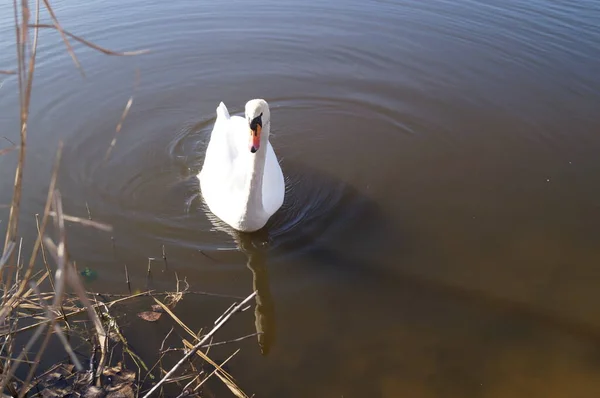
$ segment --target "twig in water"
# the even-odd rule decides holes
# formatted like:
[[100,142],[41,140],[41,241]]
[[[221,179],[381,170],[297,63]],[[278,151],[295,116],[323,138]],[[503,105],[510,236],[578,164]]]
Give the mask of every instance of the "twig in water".
[[[112,226],[107,224],[91,220],[91,218],[88,220],[79,217],[71,216],[63,213],[63,219],[66,221],[82,224],[82,225],[96,228],[105,232],[112,232]],[[48,214],[53,217],[56,217],[56,213],[52,211]]]
[[116,259],[116,249],[115,240],[114,236],[111,236],[111,243],[113,254],[113,259],[117,260]]
[[91,220],[92,220],[92,217],[90,209],[87,201],[86,200],[85,204],[88,215],[88,219]]
[[170,330],[164,338],[162,342],[160,347],[159,352],[162,352],[164,348],[165,343],[168,338],[172,333],[174,330],[174,329],[172,326]]
[[136,70],[136,74],[134,86],[133,90],[134,92],[129,99],[124,109],[120,119],[116,127],[114,136],[105,154],[104,161],[108,160],[109,157],[115,145],[117,140],[117,136],[121,130],[122,126],[127,115],[131,107],[135,93],[137,87],[139,83],[139,70]]
[[0,70],[0,74],[7,75],[13,75],[17,74],[17,72],[13,70]]
[[198,391],[199,388],[214,374],[216,374],[230,389],[234,393],[239,396],[238,393],[239,389],[234,387],[227,383],[225,379],[220,375],[219,370],[220,369],[232,358],[241,350],[238,349],[224,361],[219,365],[214,367],[216,368],[200,383],[194,389],[194,391]]
[[153,298],[154,300],[162,309],[164,311],[171,316],[171,318],[181,326],[194,340],[197,339],[197,335],[183,322],[174,314],[168,306],[154,297]]
[[[207,292],[199,291],[184,291],[178,292],[182,294],[202,295],[223,298],[240,300],[245,298],[239,296],[223,294]],[[152,295],[156,296],[165,295],[173,295],[173,292],[164,291],[160,292],[156,292],[152,290],[148,290],[148,291],[140,293],[136,296],[148,296]],[[108,297],[116,297],[127,298],[131,296],[128,294],[102,293],[86,292],[89,294],[96,295],[100,295]]]
[[219,262],[220,261],[216,259],[211,256],[210,256],[203,251],[204,250],[199,250],[200,253],[209,259],[215,262]]
[[166,254],[165,247],[164,243],[162,246],[162,254],[165,265],[165,270],[169,269],[168,268],[168,264]]
[[16,149],[18,147],[14,146],[11,146],[11,147],[0,149],[0,156],[4,155]]
[[[214,372],[221,380],[237,397],[242,398],[248,398],[246,394],[236,385],[231,375],[223,369],[202,352],[203,351],[197,350],[196,354],[203,359],[216,368],[217,372]],[[186,347],[190,349],[194,346],[185,339],[184,338],[183,342]]]
[[17,269],[16,274],[16,278],[15,280],[16,284],[19,284],[19,278],[20,272],[22,268],[21,256],[22,250],[23,237],[21,237],[20,240],[18,253],[17,258],[17,265],[16,263]]
[[17,144],[5,136],[3,138],[11,144],[16,147],[17,145]]
[[204,344],[229,320],[231,316],[247,303],[254,298],[257,292],[255,291],[251,294],[243,301],[237,306],[226,316],[208,333],[176,364],[172,367],[170,371],[149,391],[144,395],[144,398],[148,398],[166,381],[170,379],[180,366],[191,358],[202,346]]
[[148,373],[148,368],[145,363],[136,353],[132,351],[128,342],[121,331],[116,320],[110,313],[108,306],[100,301],[99,308],[104,310],[103,315],[104,317],[108,318],[108,326],[113,329],[115,334],[122,344],[124,353],[128,354],[136,365],[138,368],[140,374],[142,369],[142,368]]
[[150,290],[152,283],[152,278],[151,265],[152,261],[156,258],[149,257],[148,260],[147,272],[146,279],[146,287],[149,291]]
[[128,289],[130,295],[131,293],[131,287],[130,280],[129,278],[127,265],[125,263],[124,267],[125,269],[125,274],[126,282]]
[[232,309],[233,308],[235,307],[237,303],[233,302],[228,308],[221,316],[214,321],[214,323],[215,325],[220,322],[222,318],[228,314]]
[[237,338],[225,341],[218,342],[207,344],[202,346],[202,348],[208,348],[232,343],[241,341],[250,338],[255,337],[262,333],[258,332],[255,332],[255,333],[250,334]]

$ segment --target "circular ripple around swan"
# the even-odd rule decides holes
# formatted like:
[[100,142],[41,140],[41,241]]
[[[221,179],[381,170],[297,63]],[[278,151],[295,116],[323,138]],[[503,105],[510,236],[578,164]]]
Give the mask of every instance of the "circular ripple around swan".
[[[106,115],[119,113],[120,104],[105,101],[88,120],[93,129],[89,129],[86,124],[75,126],[65,150],[65,163],[71,165],[60,174],[69,190],[69,199],[81,207],[86,201],[95,214],[117,227],[129,231],[131,236],[142,236],[181,247],[211,249],[232,245],[231,239],[215,238],[214,230],[228,231],[226,227],[213,217],[203,203],[197,178],[216,116],[212,110],[187,123],[181,123],[197,105],[193,105],[194,98],[184,93],[165,92],[136,103],[129,115],[123,131],[118,135],[117,144],[106,162],[104,158],[114,132],[115,119]],[[307,164],[310,160],[304,161],[298,137],[305,136],[305,144],[339,139],[334,131],[323,135],[317,122],[325,122],[335,129],[339,119],[366,118],[383,126],[378,134],[387,135],[416,133],[404,119],[406,113],[387,98],[369,97],[368,93],[350,98],[345,95],[346,86],[329,97],[312,96],[267,98],[277,120],[272,131],[272,139],[286,178],[286,199],[281,209],[272,219],[267,228],[274,245],[303,234],[318,237],[348,222],[366,206],[366,200],[359,192],[334,175],[338,169],[327,173]],[[231,114],[240,114],[243,110],[243,103],[227,103]],[[301,125],[303,115],[310,115],[316,126]],[[311,153],[310,159],[319,159],[329,155],[324,151]]]

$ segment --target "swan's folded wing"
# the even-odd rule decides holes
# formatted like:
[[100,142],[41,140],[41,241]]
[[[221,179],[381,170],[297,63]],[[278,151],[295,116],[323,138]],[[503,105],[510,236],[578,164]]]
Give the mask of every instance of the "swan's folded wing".
[[225,106],[222,102],[217,109],[217,119],[209,138],[209,142],[206,149],[203,167],[200,174],[204,176],[205,186],[218,186],[219,182],[229,174],[233,161],[233,155],[229,145],[229,133],[231,123]]
[[240,149],[243,144],[243,140],[238,139],[242,136],[245,126],[245,119],[236,116],[229,117],[226,107],[221,103],[217,111],[217,120],[213,129],[207,149],[203,169],[206,176],[205,180],[207,189],[210,187],[211,192],[218,192],[218,197],[228,198],[236,195],[244,189],[244,184],[246,180],[247,169],[239,157]]
[[223,102],[220,102],[220,103],[216,110],[217,116],[217,121],[222,118],[225,119],[230,119],[230,115],[227,108]]

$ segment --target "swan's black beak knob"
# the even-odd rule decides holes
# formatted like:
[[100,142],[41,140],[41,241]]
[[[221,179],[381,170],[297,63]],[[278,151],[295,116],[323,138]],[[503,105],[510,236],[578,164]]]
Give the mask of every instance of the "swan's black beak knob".
[[262,114],[254,118],[250,123],[250,133],[251,137],[250,148],[251,153],[256,153],[260,147],[260,140],[262,128]]

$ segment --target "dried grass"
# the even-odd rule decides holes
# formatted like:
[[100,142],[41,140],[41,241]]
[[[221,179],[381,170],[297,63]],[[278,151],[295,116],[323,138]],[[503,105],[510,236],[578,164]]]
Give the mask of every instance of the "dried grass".
[[[27,0],[13,0],[17,65],[15,70],[1,70],[0,74],[18,76],[20,119],[19,143],[0,149],[0,156],[18,149],[18,157],[4,247],[0,255],[0,288],[2,295],[0,314],[0,392],[14,397],[37,396],[96,396],[149,397],[161,393],[165,385],[179,385],[182,396],[195,396],[211,376],[215,375],[238,397],[247,397],[227,372],[222,367],[237,351],[219,365],[199,349],[236,342],[256,334],[214,344],[211,339],[226,322],[255,296],[255,291],[238,305],[232,305],[216,322],[207,334],[195,333],[175,313],[175,306],[188,294],[215,294],[190,291],[188,285],[181,291],[178,278],[175,292],[147,292],[124,295],[100,295],[85,290],[74,261],[69,257],[67,223],[76,223],[82,226],[110,233],[113,227],[93,219],[87,203],[88,219],[65,214],[57,182],[64,143],[59,143],[51,176],[44,210],[41,216],[36,213],[37,236],[28,261],[24,263],[22,249],[23,240],[18,233],[26,155],[29,112],[36,62],[39,29],[54,29],[59,32],[69,54],[78,70],[85,75],[69,38],[107,55],[118,56],[140,55],[149,51],[117,52],[103,48],[63,29],[48,0],[36,0],[33,14]],[[142,357],[132,348],[119,324],[120,318],[114,311],[116,304],[124,306],[145,298],[153,300],[152,312],[169,315],[168,320],[188,334],[192,341],[183,338],[181,348],[163,349],[174,328],[165,337],[161,347],[159,360],[149,368]],[[49,358],[55,365],[40,370],[51,344],[63,346],[67,359]],[[129,100],[117,125],[115,136],[106,153],[107,160],[116,142],[116,137],[132,105],[133,95]],[[162,367],[165,356],[181,357],[169,371]],[[52,24],[39,24],[41,5],[51,17]],[[212,373],[205,372],[194,363],[196,358],[215,367]],[[44,270],[36,269],[35,264],[41,250]],[[47,279],[52,290],[46,293],[40,288]],[[162,256],[167,268],[167,258],[163,245]],[[135,364],[136,369],[127,369],[127,362]],[[114,353],[118,351],[123,354],[119,361]],[[19,371],[23,365],[28,367],[27,372]],[[127,286],[131,289],[126,266]]]

